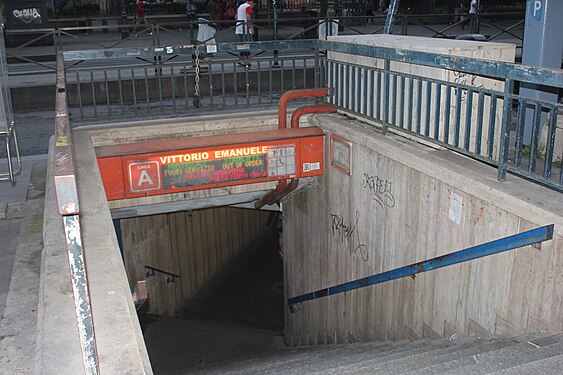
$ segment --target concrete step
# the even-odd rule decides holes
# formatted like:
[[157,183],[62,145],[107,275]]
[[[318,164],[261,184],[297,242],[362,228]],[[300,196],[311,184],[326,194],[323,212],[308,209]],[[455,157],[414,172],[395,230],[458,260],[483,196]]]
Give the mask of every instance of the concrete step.
[[468,374],[485,374],[500,371],[529,363],[530,362],[540,361],[548,358],[563,355],[563,334],[560,334],[532,340],[528,342],[518,344],[480,354],[474,356],[474,364],[443,372],[445,374],[457,374],[461,373]]
[[321,362],[326,363],[334,359],[340,361],[344,358],[350,358],[355,355],[370,357],[388,355],[394,352],[406,350],[405,345],[411,343],[421,345],[429,340],[421,340],[413,342],[409,340],[396,342],[376,342],[330,345],[300,347],[297,349],[291,349],[282,353],[276,352],[269,356],[265,355],[240,361],[232,361],[197,369],[197,373],[206,374],[243,374],[262,373],[266,372],[275,373],[279,372],[286,373],[291,373],[294,369],[298,369],[302,373],[307,373],[311,371],[305,371],[308,364]]
[[447,339],[392,342],[364,343],[303,347],[277,351],[238,361],[232,361],[189,369],[189,374],[282,374],[291,375],[314,374],[385,374],[389,373],[410,374],[433,374],[437,373],[460,374],[506,373],[511,374],[532,373],[559,374],[563,365],[563,334],[545,337],[525,336],[508,339],[492,339],[466,338],[456,342],[451,342]]
[[[349,358],[359,351],[364,355],[377,356],[399,350],[404,350],[403,345],[405,341],[400,342],[389,342],[361,343],[330,345],[303,347],[286,352],[282,354],[277,352],[273,355],[269,356],[261,356],[247,360],[220,364],[208,367],[209,372],[202,368],[200,373],[211,374],[260,374],[266,372],[274,373],[281,372],[285,373],[294,369],[304,370],[307,365],[313,363],[326,363],[333,359]],[[366,352],[370,354],[363,354]]]
[[[344,352],[330,352],[319,355],[313,355],[301,362],[296,370],[287,372],[289,374],[328,374],[334,369],[346,368],[352,366],[365,362],[367,360],[377,358],[383,361],[388,358],[393,358],[399,356],[403,356],[410,352],[422,350],[430,345],[431,341],[425,339],[414,341],[401,341],[392,346],[385,346],[373,347],[368,343],[364,343],[348,344],[349,348]],[[272,373],[285,372],[285,365],[281,364],[282,365],[271,368]]]
[[362,373],[371,374],[375,372],[384,373],[392,371],[396,362],[409,361],[425,356],[431,355],[430,353],[452,347],[457,347],[458,343],[452,342],[447,339],[441,339],[422,343],[416,346],[411,344],[403,346],[403,351],[377,358],[365,356],[364,361],[356,363],[352,366],[348,365],[344,365],[330,369],[324,373],[331,374],[357,374]]
[[531,374],[554,375],[560,375],[563,371],[563,355],[556,356],[531,362],[517,366],[493,372],[492,374],[497,375],[512,375]]
[[440,353],[433,353],[426,358],[421,358],[418,363],[414,364],[410,367],[398,369],[397,373],[420,374],[434,374],[447,371],[474,364],[475,362],[474,356],[488,352],[501,349],[518,344],[519,342],[514,340],[496,339],[490,339],[488,340],[477,340],[468,345],[463,345],[458,348],[452,348]]

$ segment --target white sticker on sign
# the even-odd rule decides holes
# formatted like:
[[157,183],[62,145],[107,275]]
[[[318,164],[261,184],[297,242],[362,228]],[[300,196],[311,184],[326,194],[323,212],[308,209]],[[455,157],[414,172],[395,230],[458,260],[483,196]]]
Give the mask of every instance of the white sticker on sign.
[[450,204],[448,213],[449,219],[459,225],[460,225],[462,212],[463,202],[462,196],[452,191],[450,195]]
[[217,45],[215,44],[211,44],[207,45],[207,53],[217,53]]
[[320,170],[320,162],[315,162],[317,163],[311,163],[311,171]]
[[309,172],[311,169],[311,163],[303,163],[303,172]]

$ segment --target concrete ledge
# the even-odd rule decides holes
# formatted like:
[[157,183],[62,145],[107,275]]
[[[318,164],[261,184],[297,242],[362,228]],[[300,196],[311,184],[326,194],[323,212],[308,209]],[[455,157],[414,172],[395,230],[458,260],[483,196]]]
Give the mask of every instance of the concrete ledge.
[[[101,373],[108,374],[152,374],[150,363],[132,300],[108,207],[101,189],[101,183],[91,143],[89,149],[79,142],[75,146],[82,151],[76,154],[80,160],[81,168],[77,176],[80,196],[90,198],[81,202],[81,221],[83,230],[83,244],[89,272],[89,285]],[[53,145],[51,141],[46,191],[44,231],[44,249],[42,259],[38,321],[37,352],[35,360],[35,374],[76,374],[83,368],[70,277],[62,220],[57,211],[53,175],[54,160]]]
[[74,149],[81,152],[74,152],[76,166],[80,166],[76,171],[78,189],[81,211],[80,217],[83,234],[83,243],[89,278],[89,285],[101,374],[153,374],[134,305],[119,247],[102,183],[94,150],[89,135],[80,132],[73,139]]
[[35,369],[34,373],[38,375],[73,375],[83,368],[81,352],[76,319],[74,309],[72,288],[69,275],[70,271],[66,249],[63,224],[57,208],[53,174],[54,168],[54,145],[51,139],[47,170],[43,234],[44,248],[42,253],[39,292]]

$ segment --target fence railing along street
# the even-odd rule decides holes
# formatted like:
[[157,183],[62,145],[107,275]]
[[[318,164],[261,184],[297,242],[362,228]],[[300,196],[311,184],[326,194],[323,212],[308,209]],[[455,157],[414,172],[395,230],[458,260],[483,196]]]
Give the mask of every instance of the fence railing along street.
[[[514,88],[517,83],[529,83],[561,90],[563,86],[562,70],[536,68],[522,65],[435,54],[320,40],[292,40],[277,42],[231,43],[191,46],[170,46],[154,48],[123,48],[64,52],[68,81],[75,84],[68,88],[68,97],[73,123],[139,115],[165,116],[182,115],[221,108],[258,107],[274,103],[285,90],[328,86],[333,94],[327,100],[345,111],[354,113],[381,126],[384,132],[394,130],[416,136],[497,167],[499,171],[499,180],[504,180],[508,171],[562,191],[563,181],[561,158],[563,139],[557,129],[561,127],[563,107],[561,103],[549,103],[521,96]],[[423,77],[388,69],[392,61],[438,68],[504,82],[502,90],[486,89],[467,81],[458,80],[452,81]],[[385,60],[384,68],[359,65],[331,58],[331,51]],[[224,57],[206,61],[202,58],[194,63],[175,62],[177,58],[211,52]],[[523,132],[527,116],[532,119],[532,141],[524,142]],[[85,60],[105,62],[103,67],[92,68],[71,65]],[[131,65],[107,67],[117,61],[131,61]],[[250,56],[240,57],[240,52],[248,52]],[[134,66],[133,61],[146,61]],[[277,57],[273,51],[282,52]]]

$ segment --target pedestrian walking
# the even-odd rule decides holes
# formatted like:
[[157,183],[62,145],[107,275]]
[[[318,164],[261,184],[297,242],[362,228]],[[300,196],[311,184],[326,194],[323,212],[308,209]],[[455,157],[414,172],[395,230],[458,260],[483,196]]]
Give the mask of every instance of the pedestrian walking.
[[195,21],[196,19],[197,12],[197,8],[195,4],[192,1],[188,0],[188,1],[186,4],[186,15],[189,21]]
[[133,32],[134,36],[137,36],[136,32],[138,25],[143,24],[147,25],[148,23],[145,17],[144,8],[144,4],[142,0],[137,0],[136,7],[135,19]]
[[[254,0],[249,0],[239,6],[237,10],[237,22],[235,30],[235,34],[239,35],[240,42],[248,41],[252,41],[254,39],[252,37],[254,32],[253,27],[250,23],[253,9],[255,5]],[[240,54],[241,58],[245,58],[247,59],[251,52],[241,52]],[[244,64],[247,68],[251,65],[248,62]]]
[[478,7],[478,0],[471,0],[470,3],[469,13],[470,15],[473,14],[473,15],[477,13]]
[[476,15],[478,10],[479,5],[479,1],[477,0],[470,0],[469,11],[469,17],[464,19],[465,20],[461,23],[461,27],[463,31],[465,25],[469,22],[474,22],[473,19]]
[[250,23],[254,6],[255,6],[254,0],[249,0],[239,6],[237,10],[237,23],[235,31],[235,34],[239,35],[240,41],[253,41],[252,35],[254,34],[253,27]]

